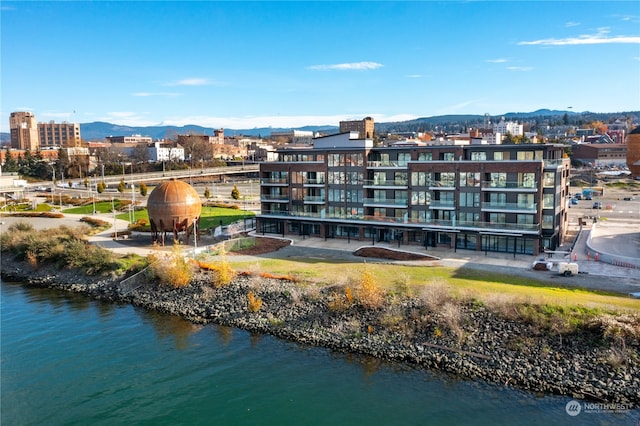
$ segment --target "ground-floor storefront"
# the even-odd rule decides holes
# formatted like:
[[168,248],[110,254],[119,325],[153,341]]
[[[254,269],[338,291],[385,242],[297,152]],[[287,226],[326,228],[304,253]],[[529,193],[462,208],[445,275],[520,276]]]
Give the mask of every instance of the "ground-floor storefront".
[[350,223],[315,221],[309,221],[287,218],[257,217],[256,232],[260,234],[278,234],[284,237],[291,235],[313,238],[331,239],[336,238],[359,241],[369,241],[373,245],[381,243],[395,244],[399,247],[407,245],[412,246],[423,246],[427,251],[430,247],[449,248],[455,251],[460,250],[466,250],[520,254],[537,255],[548,245],[552,238],[542,238],[540,235],[478,230],[446,229],[413,225],[352,222]]

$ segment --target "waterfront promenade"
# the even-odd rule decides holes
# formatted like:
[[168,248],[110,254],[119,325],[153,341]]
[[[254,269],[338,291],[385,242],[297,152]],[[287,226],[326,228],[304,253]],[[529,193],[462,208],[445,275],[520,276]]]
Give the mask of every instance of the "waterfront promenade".
[[[383,243],[376,243],[372,245],[370,240],[363,241],[339,239],[328,239],[287,235],[285,239],[292,241],[292,246],[281,250],[272,256],[293,257],[319,257],[338,258],[362,263],[366,259],[351,254],[360,248],[371,246],[428,255],[437,258],[436,262],[442,266],[475,268],[510,274],[521,275],[545,281],[561,287],[577,287],[628,294],[640,292],[640,269],[613,265],[595,259],[593,255],[586,256],[595,247],[605,250],[612,245],[630,244],[629,235],[638,235],[621,233],[621,228],[615,228],[619,230],[618,236],[610,232],[594,233],[587,247],[589,229],[584,232],[572,249],[581,273],[572,277],[566,277],[559,275],[556,268],[551,271],[535,271],[531,269],[533,261],[544,256],[535,257],[530,255],[460,250],[445,248],[429,248],[425,251],[424,247]],[[128,221],[117,219],[113,227],[89,238],[91,242],[120,254],[133,253],[145,256],[157,250],[151,243],[151,237],[146,234],[123,240],[114,240],[111,236],[115,230],[126,230]],[[32,218],[5,216],[1,218],[3,231],[13,223],[22,221],[30,223],[37,229],[61,225],[72,226],[80,224],[81,215],[72,215],[66,214],[64,218],[54,219]],[[110,223],[114,223],[113,215],[107,214],[99,214],[94,216]],[[554,262],[573,260],[570,256],[555,255]],[[418,265],[422,261],[404,262]],[[615,239],[620,239],[623,243],[617,244]],[[278,238],[278,236],[266,235],[267,237]]]

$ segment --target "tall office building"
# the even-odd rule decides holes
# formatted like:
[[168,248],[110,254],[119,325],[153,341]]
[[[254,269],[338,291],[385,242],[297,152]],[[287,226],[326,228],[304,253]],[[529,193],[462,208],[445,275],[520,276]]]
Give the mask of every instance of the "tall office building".
[[39,145],[41,149],[54,148],[69,148],[81,146],[80,125],[76,123],[70,123],[66,122],[58,123],[51,121],[47,123],[38,123]]
[[39,147],[38,131],[35,116],[32,112],[12,112],[10,115],[10,128],[11,148],[16,149],[34,151]]
[[339,129],[340,133],[344,133],[353,131],[357,131],[360,139],[372,139],[374,135],[374,121],[372,117],[367,117],[362,120],[350,121],[339,121]]

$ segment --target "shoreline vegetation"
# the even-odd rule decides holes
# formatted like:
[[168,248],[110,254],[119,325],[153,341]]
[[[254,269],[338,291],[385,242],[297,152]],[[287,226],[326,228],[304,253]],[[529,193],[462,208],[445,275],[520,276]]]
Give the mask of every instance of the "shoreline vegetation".
[[[79,293],[109,303],[126,303],[179,316],[196,323],[210,323],[241,328],[250,332],[268,334],[304,345],[321,346],[338,352],[353,353],[450,373],[463,379],[478,379],[533,392],[568,396],[590,401],[624,404],[629,408],[640,408],[640,311],[632,309],[562,305],[523,300],[502,293],[484,294],[455,290],[446,280],[437,278],[421,285],[415,285],[399,272],[395,283],[379,283],[374,264],[345,264],[343,276],[330,283],[320,283],[289,275],[264,272],[257,263],[242,270],[234,270],[224,249],[209,259],[185,259],[178,244],[172,252],[159,252],[146,257],[135,256],[119,257],[107,250],[89,244],[84,237],[87,227],[70,228],[62,227],[36,232],[28,224],[15,224],[2,234],[2,280]],[[238,247],[239,254],[256,253],[256,248]]]

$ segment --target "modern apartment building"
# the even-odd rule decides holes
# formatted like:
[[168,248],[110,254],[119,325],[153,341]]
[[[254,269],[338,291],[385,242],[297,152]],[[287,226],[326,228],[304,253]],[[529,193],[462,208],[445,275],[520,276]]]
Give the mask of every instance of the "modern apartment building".
[[11,148],[13,149],[34,151],[38,149],[39,143],[38,127],[36,123],[36,119],[34,114],[30,112],[12,112],[10,115],[10,134]]
[[393,242],[402,245],[421,245],[425,247],[445,247],[490,252],[504,252],[536,255],[545,249],[555,249],[562,243],[567,227],[570,162],[561,145],[444,145],[385,147],[374,147],[372,139],[350,139],[349,132],[315,139],[312,147],[278,149],[278,161],[260,164],[260,192],[261,212],[257,217],[257,233],[292,234],[323,238],[333,238]]
[[365,139],[370,139],[374,137],[374,119],[370,117],[367,117],[362,120],[350,121],[339,121],[339,133],[358,132],[360,138]]
[[53,121],[46,123],[38,123],[39,145],[41,149],[54,148],[67,148],[80,147],[81,145],[80,126],[78,123],[67,123],[69,122],[56,123]]

